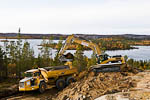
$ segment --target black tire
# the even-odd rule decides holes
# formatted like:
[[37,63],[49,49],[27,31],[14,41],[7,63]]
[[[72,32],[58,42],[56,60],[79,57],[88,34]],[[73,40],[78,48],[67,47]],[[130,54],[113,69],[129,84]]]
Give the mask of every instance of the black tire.
[[72,77],[68,77],[66,81],[66,85],[68,85],[72,83],[73,82],[75,82],[75,79]]
[[39,92],[41,93],[45,92],[46,88],[46,83],[45,82],[41,82],[39,86]]
[[61,90],[65,88],[65,80],[63,79],[59,79],[56,81],[56,85],[57,89]]

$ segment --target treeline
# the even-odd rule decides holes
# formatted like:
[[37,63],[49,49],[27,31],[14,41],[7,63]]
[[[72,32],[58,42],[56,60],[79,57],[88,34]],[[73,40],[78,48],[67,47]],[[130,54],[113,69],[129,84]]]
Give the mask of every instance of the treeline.
[[[26,41],[23,43],[21,39],[19,39],[16,41],[4,42],[4,47],[0,47],[0,78],[11,77],[13,77],[20,78],[22,73],[27,70],[34,68],[43,67],[59,65],[62,63],[60,62],[59,62],[57,54],[56,56],[53,60],[52,57],[52,49],[46,46],[41,47],[40,50],[41,51],[38,56],[39,57],[35,57],[34,54],[33,48],[31,48],[30,43],[27,41]],[[51,42],[53,41],[49,39],[49,40],[47,43],[45,39],[44,38],[42,42],[45,44],[47,44]],[[62,43],[62,41],[61,40],[59,43],[60,47],[57,49],[58,52],[61,47]]]
[[133,59],[129,59],[128,61],[127,59],[127,64],[131,66],[142,70],[146,70],[150,69],[150,61],[142,61],[144,60],[137,61]]
[[136,48],[132,46],[150,46],[150,40],[143,40],[133,39],[122,37],[112,37],[110,38],[101,38],[93,40],[93,42],[97,43],[100,47],[105,48],[107,50],[123,50],[134,49]]
[[[139,49],[136,47],[132,47],[135,46],[140,46],[138,45],[143,46],[150,46],[150,40],[141,40],[133,39],[122,37],[113,37],[109,38],[100,38],[92,40],[92,42],[98,44],[99,47],[104,49],[107,50],[124,50],[135,49]],[[75,44],[77,43],[72,43],[69,47],[68,49],[70,50],[74,50],[76,49],[78,45]],[[57,43],[50,43],[52,44],[47,44],[47,46],[57,49],[58,48]],[[84,45],[84,50],[90,50],[90,48],[85,46]],[[43,45],[42,43],[41,46]]]
[[133,45],[129,44],[131,41],[122,37],[118,38],[119,37],[114,37],[112,38],[103,38],[94,40],[92,41],[96,43],[100,46],[98,47],[105,48],[107,50],[122,50],[133,49],[135,48],[131,46]]

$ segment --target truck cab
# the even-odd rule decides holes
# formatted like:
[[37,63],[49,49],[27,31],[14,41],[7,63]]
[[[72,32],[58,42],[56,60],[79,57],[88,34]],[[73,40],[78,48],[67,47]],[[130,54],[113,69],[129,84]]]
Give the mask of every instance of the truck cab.
[[45,82],[46,82],[40,70],[38,69],[32,69],[30,70],[29,70],[25,72],[24,73],[24,77],[21,81],[20,79],[19,86],[19,91],[28,91],[40,89],[38,88],[42,85],[40,84],[44,84],[43,87],[44,90],[46,87]]

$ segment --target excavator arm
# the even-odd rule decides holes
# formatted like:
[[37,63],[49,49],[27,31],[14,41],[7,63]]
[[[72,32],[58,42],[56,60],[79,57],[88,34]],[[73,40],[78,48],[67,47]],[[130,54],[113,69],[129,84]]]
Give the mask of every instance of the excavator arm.
[[65,42],[65,43],[59,52],[59,55],[63,55],[65,51],[66,50],[67,50],[69,46],[73,43],[81,44],[81,45],[91,48],[93,51],[97,56],[101,55],[101,51],[98,46],[97,44],[90,42],[92,41],[80,39],[79,37],[76,37],[73,35],[70,36],[68,36],[68,37]]
[[60,56],[62,56],[64,54],[65,50],[69,49],[68,48],[71,44],[74,36],[72,35],[70,36],[68,36],[64,44],[60,50],[58,54]]

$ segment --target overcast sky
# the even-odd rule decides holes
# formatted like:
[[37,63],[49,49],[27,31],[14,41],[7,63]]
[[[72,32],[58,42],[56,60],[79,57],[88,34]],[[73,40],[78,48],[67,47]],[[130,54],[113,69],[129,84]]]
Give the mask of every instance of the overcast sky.
[[19,27],[21,27],[21,32],[24,33],[75,33],[108,34],[121,34],[127,33],[148,34],[150,33],[150,0],[0,0],[0,32],[17,32]]

